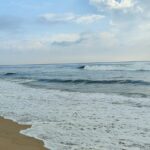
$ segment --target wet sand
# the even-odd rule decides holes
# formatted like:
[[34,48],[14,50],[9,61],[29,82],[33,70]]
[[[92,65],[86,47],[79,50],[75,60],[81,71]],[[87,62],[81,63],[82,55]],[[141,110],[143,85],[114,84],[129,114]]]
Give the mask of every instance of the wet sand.
[[19,133],[20,131],[31,127],[32,126],[24,125],[20,125],[10,120],[5,119],[0,117],[0,150],[46,150],[46,148],[44,148],[44,143],[42,141],[29,137],[26,136]]

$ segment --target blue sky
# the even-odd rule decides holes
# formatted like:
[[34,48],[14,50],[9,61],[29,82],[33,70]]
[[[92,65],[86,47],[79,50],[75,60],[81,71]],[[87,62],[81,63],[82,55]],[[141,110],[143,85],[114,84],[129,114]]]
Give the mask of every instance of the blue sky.
[[146,0],[72,0],[8,0],[0,0],[0,65],[9,64],[58,63],[81,62],[116,61],[150,60],[150,10],[149,12],[150,1]]

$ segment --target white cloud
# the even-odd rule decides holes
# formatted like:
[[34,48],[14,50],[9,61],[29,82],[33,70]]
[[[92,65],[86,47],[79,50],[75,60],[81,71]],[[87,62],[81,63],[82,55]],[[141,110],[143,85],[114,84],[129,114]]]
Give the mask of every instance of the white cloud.
[[36,50],[47,50],[51,47],[58,46],[68,46],[74,44],[80,43],[83,40],[81,35],[76,33],[72,33],[70,34],[58,34],[45,37],[32,39],[22,40],[13,40],[13,39],[5,41],[1,41],[0,45],[0,49],[3,50],[21,51]]
[[84,24],[88,24],[93,23],[102,19],[103,18],[105,17],[101,15],[92,14],[88,15],[77,15],[70,13],[61,14],[47,13],[48,14],[44,14],[40,16],[40,20],[44,22],[51,23],[71,23]]
[[61,14],[47,13],[48,14],[44,14],[40,16],[40,19],[43,21],[51,23],[67,22],[72,22],[75,18],[75,16],[71,13]]
[[133,0],[123,0],[120,2],[119,2],[115,0],[108,0],[107,2],[109,7],[113,8],[114,9],[119,9],[130,8],[134,6]]
[[132,8],[135,4],[133,0],[121,0],[120,2],[116,0],[90,0],[90,3],[98,7],[100,7],[100,5],[102,5],[106,6],[111,9],[119,9],[117,10],[122,9]]
[[[104,48],[112,46],[114,46],[116,41],[115,42],[115,37],[112,33],[106,32],[102,32],[100,33],[80,33],[60,34],[53,35],[40,38],[35,38],[24,40],[13,39],[1,41],[0,45],[0,49],[2,50],[17,51],[39,51],[55,49],[63,49],[64,45],[66,47],[64,48],[70,47],[74,49],[75,46],[76,48],[79,44],[84,49],[89,48],[94,48],[95,45],[99,45],[99,46]],[[109,45],[108,43],[109,40]]]
[[[59,58],[63,57],[63,60],[67,62],[68,58],[70,62],[74,59],[77,63],[77,60],[82,61],[84,56],[86,62],[92,56],[92,61],[111,60],[115,60],[116,57],[119,60],[123,60],[123,56],[124,57],[129,60],[134,60],[131,58],[146,60],[146,56],[150,60],[150,9],[149,11],[150,1],[148,0],[87,0],[87,3],[93,4],[91,5],[97,9],[90,9],[90,7],[86,8],[85,4],[75,11],[79,11],[80,8],[85,6],[85,9],[82,11],[89,11],[89,14],[84,15],[80,15],[71,13],[49,13],[41,15],[38,19],[44,23],[56,25],[51,27],[47,26],[46,27],[36,22],[37,16],[33,16],[31,13],[31,17],[28,16],[21,18],[11,16],[0,16],[0,46],[1,58],[3,58],[2,54],[6,54],[11,56],[11,52],[18,55],[15,59],[20,57],[21,53],[23,53],[22,57],[26,62],[31,53],[34,53],[35,60],[37,56],[39,57],[38,61],[41,61],[41,56],[43,53],[43,60],[45,60],[45,56],[49,62],[49,60],[59,60]],[[101,24],[91,24],[96,22],[101,22]],[[37,13],[43,14],[42,10]],[[55,32],[59,34],[51,35]],[[90,14],[91,12],[95,12],[95,14]],[[57,23],[63,26],[57,26]],[[64,11],[60,8],[60,12]],[[69,11],[67,8],[65,11]],[[44,35],[45,33],[45,37],[40,35]],[[26,59],[24,57],[26,53]],[[84,26],[86,24],[90,25]],[[33,58],[31,55],[31,60]],[[88,31],[88,33],[84,32]]]
[[[143,23],[135,28],[135,29],[129,32],[123,32],[119,29],[116,33],[116,30],[91,33],[81,33],[59,34],[38,38],[34,38],[26,40],[8,40],[4,42],[1,41],[0,46],[0,50],[11,52],[11,51],[15,53],[18,51],[20,51],[26,54],[29,52],[32,53],[36,52],[37,53],[42,53],[49,56],[48,58],[49,58],[53,59],[52,54],[55,55],[56,59],[60,57],[64,58],[65,62],[68,57],[66,59],[66,55],[69,56],[70,60],[68,61],[77,60],[82,61],[82,57],[84,57],[86,62],[91,57],[91,61],[106,60],[104,61],[110,60],[108,61],[115,60],[124,60],[129,59],[127,60],[141,59],[146,60],[146,57],[148,60],[150,55],[149,50],[150,46],[149,41],[150,37],[149,30],[150,32],[149,24],[148,22],[145,29],[145,23]],[[114,25],[113,28],[117,28]]]
[[94,15],[89,15],[77,17],[75,21],[77,23],[84,23],[88,24],[93,23],[97,21],[102,19],[103,18],[105,17],[101,15],[97,15],[93,14]]

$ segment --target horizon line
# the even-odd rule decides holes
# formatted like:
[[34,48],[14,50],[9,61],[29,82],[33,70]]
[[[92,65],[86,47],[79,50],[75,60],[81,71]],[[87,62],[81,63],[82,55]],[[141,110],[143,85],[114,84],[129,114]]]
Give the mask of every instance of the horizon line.
[[69,64],[83,64],[98,63],[118,63],[133,62],[150,62],[150,60],[127,60],[123,61],[98,61],[84,62],[73,62],[59,63],[52,63],[54,62],[50,63],[31,63],[27,64],[23,63],[17,64],[7,64],[1,65],[0,63],[0,66],[17,66],[24,65],[22,66],[29,65],[54,65]]

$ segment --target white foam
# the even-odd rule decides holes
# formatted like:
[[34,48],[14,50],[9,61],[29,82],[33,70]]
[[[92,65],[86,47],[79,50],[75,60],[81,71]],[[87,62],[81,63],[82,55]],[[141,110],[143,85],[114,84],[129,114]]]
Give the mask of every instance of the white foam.
[[20,123],[28,124],[32,124],[32,128],[22,131],[24,134],[35,137],[44,141],[46,147],[52,150],[102,150],[139,149],[150,149],[150,100],[145,98],[130,98],[121,96],[113,95],[83,93],[67,92],[58,91],[52,90],[40,89],[36,89],[23,86],[18,84],[5,81],[0,81],[0,115],[14,120]]
[[112,64],[106,64],[108,65],[103,64],[97,65],[86,65],[84,69],[87,70],[99,71],[103,70],[110,71],[116,70],[115,71],[123,70],[127,71],[126,70],[130,71],[143,70],[150,70],[150,64],[148,63],[144,63],[136,62],[138,63],[129,64],[131,63],[127,64],[119,64],[121,65],[117,64],[119,65],[115,64],[116,65]]

